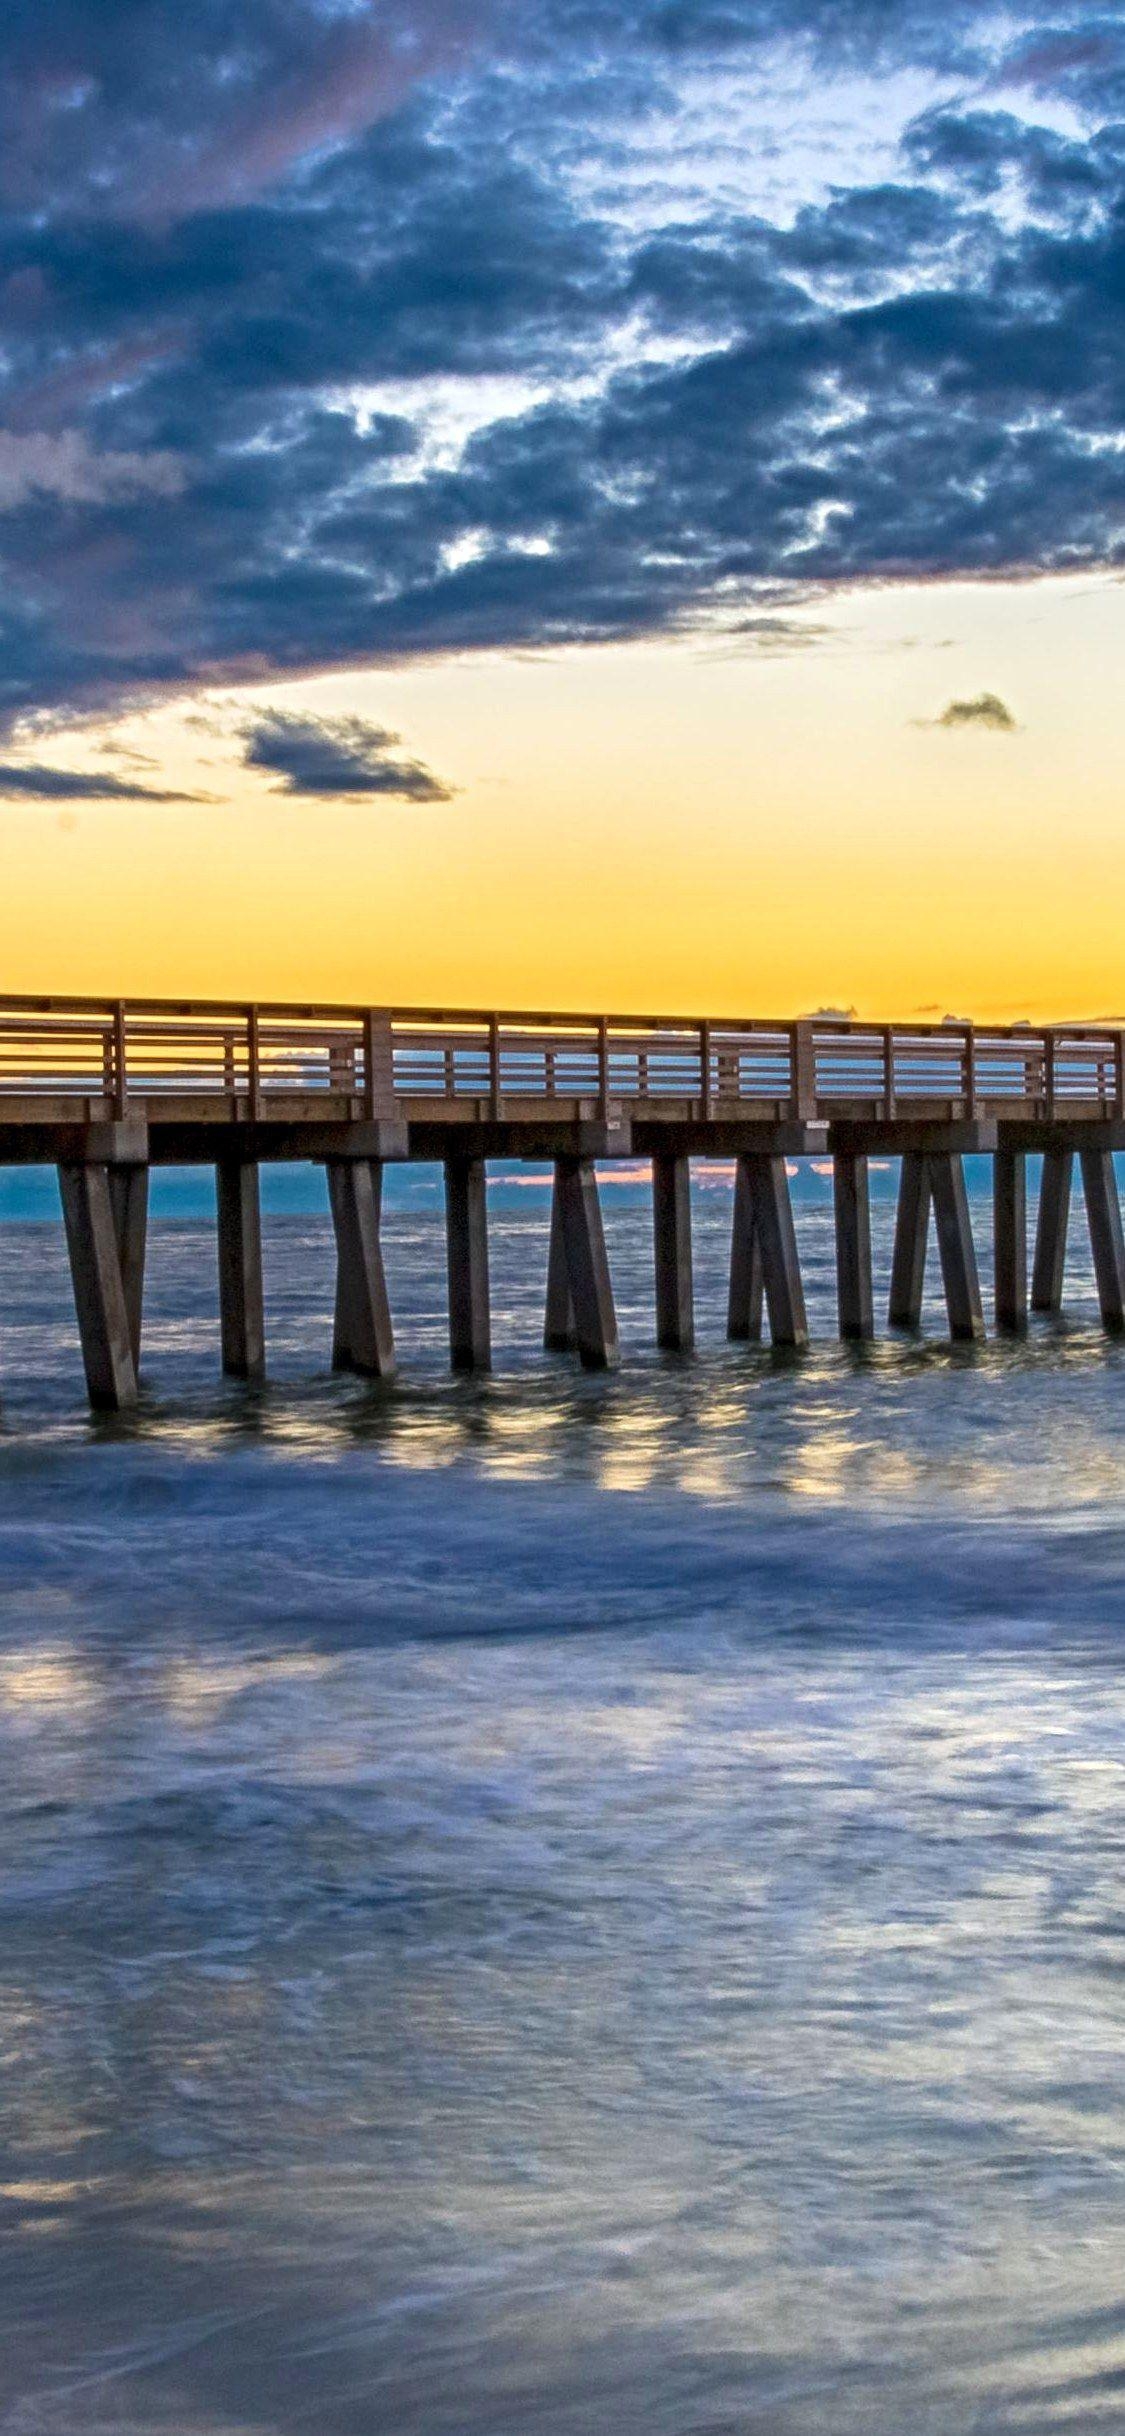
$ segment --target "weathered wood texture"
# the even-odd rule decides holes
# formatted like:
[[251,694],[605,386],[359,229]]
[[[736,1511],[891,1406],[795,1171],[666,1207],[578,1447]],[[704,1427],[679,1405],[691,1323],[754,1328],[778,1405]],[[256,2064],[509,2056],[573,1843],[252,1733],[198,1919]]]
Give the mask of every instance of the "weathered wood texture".
[[657,1343],[662,1349],[681,1352],[692,1349],[695,1339],[693,1288],[690,1179],[690,1161],[685,1155],[659,1154],[653,1158],[652,1169]]
[[451,1362],[457,1370],[488,1370],[491,1365],[491,1324],[485,1164],[484,1159],[449,1157],[444,1164]]
[[139,1370],[142,1328],[149,1192],[149,1169],[147,1164],[130,1164],[109,1167],[109,1185],[134,1365]]
[[936,1221],[939,1254],[951,1336],[956,1340],[977,1340],[984,1337],[985,1329],[977,1263],[962,1160],[958,1154],[944,1153],[929,1160],[929,1180]]
[[762,1336],[764,1293],[761,1245],[758,1231],[753,1192],[745,1158],[736,1160],[730,1257],[727,1336],[733,1342],[759,1342]]
[[1026,1154],[1002,1142],[994,1157],[993,1234],[996,1320],[999,1328],[1013,1333],[1026,1327],[1028,1310]]
[[1106,1152],[1084,1151],[1081,1155],[1081,1172],[1101,1315],[1106,1328],[1119,1334],[1125,1326],[1125,1243],[1118,1192],[1112,1156]]
[[556,1188],[576,1347],[584,1367],[601,1370],[615,1366],[619,1358],[618,1329],[598,1191],[593,1161],[565,1157],[556,1164]]
[[745,1184],[761,1266],[762,1282],[772,1341],[775,1345],[802,1348],[808,1344],[808,1325],[785,1158],[764,1153],[749,1153],[740,1164],[745,1172]]
[[1056,1313],[1061,1309],[1070,1208],[1073,1165],[1073,1152],[1067,1148],[1051,1148],[1044,1153],[1038,1210],[1032,1284],[1032,1308],[1038,1312]]
[[131,1407],[137,1400],[137,1375],[130,1310],[126,1295],[109,1168],[101,1162],[60,1166],[58,1174],[85,1375],[90,1402],[97,1410],[118,1411]]
[[837,1151],[833,1159],[833,1177],[839,1329],[844,1340],[867,1341],[875,1335],[868,1160],[863,1154]]
[[265,1337],[262,1247],[258,1166],[253,1161],[222,1159],[216,1165],[218,1260],[221,1356],[223,1371],[233,1377],[258,1381],[265,1375]]
[[396,1365],[394,1339],[381,1246],[382,1166],[374,1160],[332,1159],[326,1165],[337,1252],[337,1279],[333,1345],[333,1368],[381,1378],[393,1377]]
[[902,1157],[893,1251],[888,1317],[892,1326],[914,1329],[920,1327],[931,1198],[929,1163],[926,1155],[910,1151]]
[[132,1113],[159,1124],[175,1101],[202,1121],[259,1123],[324,1107],[350,1120],[397,1122],[407,1105],[419,1115],[455,1109],[499,1123],[515,1113],[564,1108],[610,1126],[619,1110],[650,1121],[674,1109],[682,1122],[729,1123],[734,1117],[801,1124],[843,1117],[884,1126],[929,1122],[1113,1123],[1125,1142],[1125,1039],[1119,1028],[877,1024],[827,1017],[786,1020],[542,1012],[45,998],[0,997],[0,1126],[43,1121],[45,1110],[73,1108],[123,1123]]

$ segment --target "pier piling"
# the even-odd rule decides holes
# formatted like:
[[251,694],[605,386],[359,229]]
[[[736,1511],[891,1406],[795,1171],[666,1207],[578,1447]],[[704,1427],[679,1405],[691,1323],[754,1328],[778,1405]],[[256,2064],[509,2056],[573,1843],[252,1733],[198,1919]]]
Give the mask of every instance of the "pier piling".
[[1120,1205],[1111,1153],[1098,1150],[1083,1150],[1080,1155],[1082,1180],[1102,1321],[1109,1331],[1120,1334],[1125,1327],[1125,1248]]
[[337,1276],[332,1367],[378,1378],[392,1378],[396,1368],[395,1347],[381,1247],[382,1163],[374,1159],[331,1157],[326,1163],[330,1200],[337,1245]]
[[1057,1314],[1061,1310],[1073,1170],[1073,1151],[1069,1148],[1049,1147],[1044,1151],[1036,1232],[1031,1300],[1034,1311]]
[[[58,1173],[83,1361],[90,1403],[95,1409],[121,1412],[137,1401],[137,1370],[108,1163],[60,1163]],[[139,1322],[139,1300],[133,1305]]]
[[256,1161],[223,1158],[216,1163],[218,1256],[221,1357],[224,1374],[246,1380],[260,1380],[265,1375],[265,1333],[259,1177]]
[[941,1152],[929,1160],[929,1180],[935,1215],[941,1269],[951,1335],[954,1340],[967,1341],[983,1340],[985,1329],[977,1262],[962,1161],[959,1153]]
[[733,1342],[759,1342],[762,1335],[764,1292],[761,1249],[751,1183],[745,1158],[740,1156],[736,1161],[730,1258],[727,1336]]
[[690,1159],[682,1153],[656,1153],[652,1162],[657,1342],[662,1349],[682,1352],[692,1349],[695,1337],[693,1295],[690,1175]]
[[1017,1332],[1026,1327],[1028,1310],[1026,1194],[1026,1154],[1001,1140],[994,1159],[993,1238],[994,1250],[995,1308],[997,1327],[1008,1332]]
[[491,1366],[491,1333],[485,1161],[481,1158],[452,1155],[444,1163],[451,1365],[457,1370],[488,1370]]
[[902,1155],[893,1252],[888,1316],[890,1325],[915,1330],[920,1327],[931,1195],[929,1162],[924,1154],[907,1150]]
[[592,1370],[615,1367],[619,1358],[617,1323],[594,1164],[591,1159],[568,1155],[556,1163],[556,1184],[561,1212],[562,1232],[577,1348],[583,1366]]
[[839,1329],[843,1340],[870,1341],[875,1335],[869,1191],[869,1163],[865,1154],[837,1149],[833,1158],[833,1178]]

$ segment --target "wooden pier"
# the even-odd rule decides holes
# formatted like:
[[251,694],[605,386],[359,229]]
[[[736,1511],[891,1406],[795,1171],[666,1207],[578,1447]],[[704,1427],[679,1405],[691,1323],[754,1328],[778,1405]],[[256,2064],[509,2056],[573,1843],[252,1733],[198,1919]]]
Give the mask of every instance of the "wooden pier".
[[840,1334],[861,1342],[875,1334],[869,1199],[870,1157],[902,1159],[888,1320],[917,1328],[931,1212],[934,1219],[951,1336],[973,1341],[986,1327],[962,1166],[966,1152],[993,1156],[996,1325],[1018,1331],[1029,1314],[1025,1161],[1034,1152],[1045,1160],[1029,1292],[1034,1310],[1060,1309],[1074,1159],[1078,1157],[1102,1315],[1107,1329],[1125,1329],[1125,1247],[1112,1155],[1125,1147],[1125,1035],[1119,1030],[699,1019],[12,997],[0,999],[0,1164],[57,1166],[88,1392],[95,1406],[120,1410],[135,1401],[140,1358],[149,1172],[153,1165],[212,1163],[217,1175],[219,1309],[223,1368],[234,1377],[261,1378],[266,1360],[258,1179],[263,1160],[324,1163],[338,1255],[332,1362],[376,1378],[393,1374],[396,1352],[380,1242],[383,1170],[388,1161],[440,1161],[445,1169],[450,1356],[456,1368],[487,1369],[491,1352],[485,1176],[488,1159],[553,1161],[554,1191],[547,1263],[544,1342],[599,1368],[616,1361],[619,1342],[594,1162],[637,1156],[652,1163],[656,1337],[664,1348],[688,1350],[694,1335],[689,1172],[693,1155],[735,1160],[728,1323],[731,1338],[804,1346],[808,1327],[786,1162],[809,1154],[833,1159]]

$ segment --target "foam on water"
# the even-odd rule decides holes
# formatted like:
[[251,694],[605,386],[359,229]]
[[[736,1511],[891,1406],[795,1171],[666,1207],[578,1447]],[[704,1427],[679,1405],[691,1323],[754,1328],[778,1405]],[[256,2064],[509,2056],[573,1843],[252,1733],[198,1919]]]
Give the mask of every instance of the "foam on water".
[[445,1376],[437,1197],[423,1182],[392,1209],[388,1249],[405,1376],[390,1394],[327,1373],[332,1277],[326,1221],[295,1208],[267,1224],[272,1385],[254,1396],[215,1383],[214,1241],[191,1215],[155,1224],[143,1411],[111,1425],[84,1415],[57,1228],[25,1219],[0,1229],[5,1404],[0,1450],[0,2236],[0,2428],[9,2436],[395,2430],[395,2436],[571,2436],[611,2426],[681,2436],[758,2427],[783,2436],[1113,2429],[1125,2387],[1120,2261],[1125,2202],[1125,1783],[1121,1768],[1124,1355],[1100,1335],[1077,1230],[1068,1324],[1036,1326],[1025,1346],[885,1343],[856,1355],[831,1342],[831,1236],[823,1198],[799,1209],[818,1347],[804,1360],[722,1343],[725,1195],[697,1195],[701,1355],[676,1363],[652,1352],[648,1208],[626,1188],[605,1198],[627,1358],[618,1377],[593,1381],[539,1352],[546,1202],[513,1186],[495,1196],[496,1376],[482,1384]]

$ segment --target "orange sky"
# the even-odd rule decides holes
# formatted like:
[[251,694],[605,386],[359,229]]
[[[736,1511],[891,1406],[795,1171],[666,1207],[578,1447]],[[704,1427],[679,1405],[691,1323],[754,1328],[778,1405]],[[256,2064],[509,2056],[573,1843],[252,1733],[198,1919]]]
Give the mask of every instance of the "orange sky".
[[[187,725],[188,703],[117,724],[113,734],[152,755],[164,782],[204,788],[215,802],[176,806],[3,804],[2,963],[7,990],[255,996],[789,1014],[829,1004],[868,1014],[1097,1015],[1125,1006],[1125,822],[1123,818],[1125,593],[1109,580],[857,592],[806,614],[819,638],[781,653],[688,641],[448,663],[272,689],[252,701],[379,719],[458,790],[448,805],[286,800],[239,767],[233,744]],[[948,700],[996,691],[1020,722],[1014,734],[951,733],[929,726]],[[93,768],[98,736],[52,738],[51,759]]]

